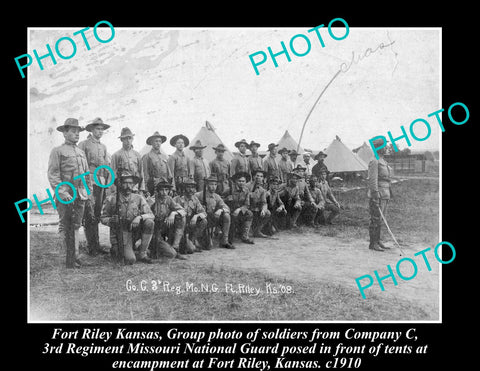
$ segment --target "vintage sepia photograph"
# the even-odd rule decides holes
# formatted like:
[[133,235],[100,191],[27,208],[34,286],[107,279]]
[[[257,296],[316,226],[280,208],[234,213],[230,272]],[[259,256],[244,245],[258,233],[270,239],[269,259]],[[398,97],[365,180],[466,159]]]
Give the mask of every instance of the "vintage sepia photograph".
[[326,27],[190,27],[174,28],[118,27],[109,23],[65,28],[30,27],[27,32],[31,63],[18,72],[27,73],[28,101],[28,199],[17,203],[18,221],[28,223],[28,322],[161,322],[184,321],[215,322],[441,322],[442,262],[438,250],[441,239],[441,119],[447,119],[448,106],[442,106],[442,28],[353,28],[338,20]]

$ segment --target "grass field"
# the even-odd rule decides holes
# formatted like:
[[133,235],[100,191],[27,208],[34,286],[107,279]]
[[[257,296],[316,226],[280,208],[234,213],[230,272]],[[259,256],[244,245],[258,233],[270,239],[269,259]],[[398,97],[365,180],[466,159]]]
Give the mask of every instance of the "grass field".
[[[30,319],[35,321],[48,320],[96,321],[101,320],[125,321],[138,320],[150,321],[193,320],[215,321],[220,320],[270,321],[293,320],[326,321],[333,320],[426,320],[431,318],[431,314],[414,300],[373,293],[369,294],[368,300],[362,300],[358,291],[333,280],[303,281],[258,271],[245,270],[211,264],[197,264],[190,261],[164,260],[152,265],[137,264],[123,267],[113,263],[108,256],[89,258],[88,265],[80,269],[68,270],[64,267],[64,254],[58,251],[59,241],[58,233],[39,229],[31,230],[30,247]],[[438,179],[413,179],[394,184],[395,200],[391,203],[388,218],[392,228],[402,243],[420,243],[430,247],[438,242]],[[345,208],[335,225],[308,231],[303,227],[300,233],[311,233],[313,238],[324,236],[366,244],[368,237],[368,213],[364,190],[355,190],[338,195],[339,200]],[[199,283],[218,284],[218,292],[185,292],[165,291],[162,286],[165,281],[185,289],[187,282],[193,282],[198,289]],[[235,288],[239,283],[262,289],[259,295],[251,296],[247,293],[233,293],[225,290],[225,283],[233,283]],[[275,294],[266,292],[267,286],[277,288],[279,292]],[[294,293],[280,292],[288,286],[295,288]],[[130,282],[137,287],[136,291],[129,290],[127,286]],[[217,253],[213,250],[207,254]],[[190,258],[195,261],[195,255]]]

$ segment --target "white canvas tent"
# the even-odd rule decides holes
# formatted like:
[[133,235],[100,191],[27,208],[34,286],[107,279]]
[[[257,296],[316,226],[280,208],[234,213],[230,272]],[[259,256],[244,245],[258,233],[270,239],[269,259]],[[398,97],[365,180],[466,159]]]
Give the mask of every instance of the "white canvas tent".
[[368,165],[361,159],[357,156],[342,142],[338,135],[326,149],[325,152],[328,156],[325,158],[324,163],[328,168],[330,172],[351,172],[368,171]]
[[[203,151],[203,156],[206,160],[210,162],[216,157],[215,152],[212,148],[218,146],[221,142],[227,148],[224,154],[224,159],[230,161],[234,158],[232,153],[225,144],[218,136],[215,131],[214,127],[206,120],[205,126],[201,127],[199,131],[195,137],[189,142],[189,147],[193,145],[197,140],[201,140],[202,146],[207,146]],[[194,156],[194,152],[186,147],[185,152],[188,157],[193,158]]]
[[374,159],[374,155],[373,151],[370,146],[365,143],[367,142],[364,142],[356,151],[357,156],[361,159],[367,164],[371,161],[370,160]]
[[299,154],[303,154],[305,150],[301,147],[299,147],[298,152],[297,150],[298,144],[292,137],[288,131],[287,129],[284,134],[278,143],[278,149],[280,149],[284,147],[288,149],[289,150],[293,150],[297,151]]

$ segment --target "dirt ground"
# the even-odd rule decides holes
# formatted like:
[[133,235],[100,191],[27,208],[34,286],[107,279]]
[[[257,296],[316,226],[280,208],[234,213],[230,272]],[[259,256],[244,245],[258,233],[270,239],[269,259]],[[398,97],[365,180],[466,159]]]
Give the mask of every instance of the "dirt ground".
[[[374,276],[375,269],[380,277],[388,275],[387,264],[394,270],[398,261],[405,257],[413,259],[418,267],[418,271],[415,277],[408,281],[400,279],[395,273],[399,285],[394,285],[390,277],[383,282],[386,290],[382,292],[376,280],[373,286],[365,291],[366,301],[371,293],[410,300],[430,314],[430,320],[439,320],[439,278],[441,266],[435,259],[432,246],[410,245],[401,247],[406,254],[402,257],[391,239],[386,237],[387,231],[383,232],[384,240],[393,248],[385,252],[376,252],[368,249],[367,230],[364,239],[330,237],[321,234],[321,228],[336,228],[334,227],[321,227],[319,231],[306,227],[301,227],[298,231],[281,231],[277,236],[277,240],[255,238],[255,245],[249,245],[239,242],[235,242],[236,250],[230,250],[218,248],[188,256],[188,264],[193,267],[219,267],[240,269],[246,271],[261,271],[280,278],[294,279],[298,282],[332,282],[343,285],[357,291],[360,297],[355,279],[364,275]],[[39,216],[33,213],[29,222],[34,230],[57,231],[56,214]],[[401,274],[406,277],[414,275],[412,264],[407,261],[400,265]],[[100,224],[100,243],[109,247],[108,228]],[[429,247],[432,249],[426,254],[432,270],[428,271],[422,257],[413,254]],[[85,241],[82,229],[80,238]],[[42,225],[35,224],[41,220]]]

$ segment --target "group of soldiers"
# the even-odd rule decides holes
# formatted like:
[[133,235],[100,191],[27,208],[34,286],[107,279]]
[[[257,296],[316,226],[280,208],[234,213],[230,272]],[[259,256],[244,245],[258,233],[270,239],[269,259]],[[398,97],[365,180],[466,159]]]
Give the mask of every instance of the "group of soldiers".
[[[89,254],[109,253],[99,243],[99,222],[110,227],[111,255],[130,265],[136,261],[150,263],[162,256],[186,260],[186,254],[212,249],[214,240],[218,238],[220,247],[234,249],[234,241],[238,239],[247,244],[254,244],[254,238],[270,238],[281,229],[297,228],[299,222],[314,227],[331,222],[340,212],[340,205],[334,196],[328,181],[328,169],[323,160],[327,155],[321,152],[314,156],[315,165],[311,160],[312,154],[306,151],[300,163],[297,153],[272,143],[267,146],[269,154],[262,158],[258,153],[259,143],[242,139],[234,144],[239,150],[231,162],[223,158],[227,148],[221,143],[214,147],[216,158],[209,162],[203,156],[204,145],[198,140],[190,146],[189,139],[183,134],[174,135],[169,142],[176,149],[170,157],[161,152],[161,146],[168,138],[156,132],[145,141],[152,149],[142,157],[133,147],[134,133],[128,128],[123,128],[119,138],[123,146],[110,157],[100,138],[109,126],[98,117],[83,128],[76,119],[70,118],[56,129],[64,134],[65,143],[53,149],[49,158],[48,176],[51,187],[55,189],[59,186],[58,196],[64,201],[75,199],[72,203],[73,215],[69,220],[65,216],[68,205],[58,203],[59,231],[66,242],[66,222],[73,229],[75,238],[75,266],[81,266],[78,239],[79,228],[83,225]],[[110,183],[111,173],[105,168],[97,170],[95,183],[92,177],[96,168],[107,164],[116,176],[112,187],[101,187]],[[84,130],[89,132],[88,138],[79,143],[79,133]],[[71,187],[58,184],[63,182],[71,182],[77,189],[76,198]],[[78,176],[86,172],[91,172],[85,179],[87,187]],[[375,242],[369,247],[380,251],[379,243]],[[195,153],[193,158],[186,155],[187,148]],[[372,228],[375,241],[377,231]],[[282,157],[277,160],[277,151]]]

